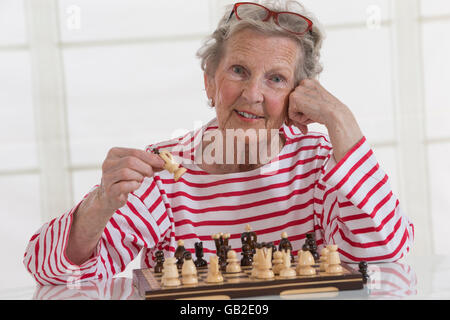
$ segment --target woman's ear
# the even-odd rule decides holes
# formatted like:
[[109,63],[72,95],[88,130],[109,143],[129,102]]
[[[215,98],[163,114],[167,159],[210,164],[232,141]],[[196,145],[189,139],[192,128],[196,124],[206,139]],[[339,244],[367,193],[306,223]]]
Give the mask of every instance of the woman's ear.
[[211,107],[214,107],[215,103],[214,99],[215,95],[215,85],[214,78],[213,78],[205,72],[204,73],[204,81],[205,89],[207,96],[209,102]]

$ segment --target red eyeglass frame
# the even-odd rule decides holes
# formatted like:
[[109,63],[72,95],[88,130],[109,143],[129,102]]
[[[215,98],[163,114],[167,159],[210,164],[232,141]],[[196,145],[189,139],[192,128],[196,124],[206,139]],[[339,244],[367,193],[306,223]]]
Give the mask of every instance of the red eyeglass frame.
[[[237,13],[237,8],[242,5],[251,5],[258,6],[264,9],[269,12],[268,17],[261,21],[267,21],[272,17],[277,25],[287,31],[296,35],[302,35],[306,33],[312,29],[313,23],[311,20],[304,16],[294,12],[286,11],[277,12],[273,11],[262,5],[256,3],[250,2],[237,2],[239,3],[235,3],[228,19],[227,22],[230,20],[234,13],[236,17],[238,20],[242,20]],[[300,32],[295,32],[285,28],[279,24],[278,18],[279,17],[277,16],[282,13],[292,14],[300,17],[306,21],[308,25],[308,26],[304,32],[298,33]]]

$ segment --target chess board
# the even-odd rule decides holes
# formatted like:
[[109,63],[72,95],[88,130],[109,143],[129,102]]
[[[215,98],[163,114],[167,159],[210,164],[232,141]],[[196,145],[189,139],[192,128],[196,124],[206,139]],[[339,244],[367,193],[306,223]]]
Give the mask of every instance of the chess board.
[[[154,273],[152,269],[137,269],[133,270],[133,282],[142,297],[149,300],[158,299],[215,299],[213,298],[224,299],[279,295],[280,297],[301,294],[332,292],[343,290],[355,290],[363,288],[363,281],[361,273],[346,264],[342,263],[343,272],[339,274],[329,274],[319,271],[319,266],[315,264],[316,275],[310,276],[296,276],[292,278],[282,278],[278,276],[270,280],[264,280],[255,278],[251,276],[251,267],[242,267],[242,272],[238,273],[231,273],[221,272],[224,279],[223,283],[207,283],[205,280],[208,272],[207,268],[201,269],[197,269],[198,277],[198,284],[192,285],[181,285],[177,287],[164,287],[161,283],[162,274]],[[293,263],[291,267],[296,269],[296,263]],[[181,271],[180,276],[181,281]]]

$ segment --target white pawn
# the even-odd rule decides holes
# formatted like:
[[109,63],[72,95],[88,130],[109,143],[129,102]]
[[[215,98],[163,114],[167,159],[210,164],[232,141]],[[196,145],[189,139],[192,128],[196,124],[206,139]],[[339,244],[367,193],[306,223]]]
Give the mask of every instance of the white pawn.
[[197,274],[197,270],[195,265],[192,259],[191,254],[185,254],[184,260],[181,273],[182,275],[182,283],[188,285],[192,284],[196,284],[198,283]]
[[343,270],[341,265],[339,264],[341,263],[338,251],[337,252],[338,246],[336,245],[328,245],[327,248],[329,250],[328,259],[328,265],[326,269],[326,272],[332,274],[337,274],[342,273]]
[[166,259],[163,265],[163,268],[162,273],[163,273],[161,281],[164,286],[179,286],[181,283],[179,279],[179,275],[176,263],[176,258],[172,257]]
[[290,250],[286,250],[288,251],[282,251],[283,261],[283,265],[282,263],[283,268],[280,272],[280,277],[287,278],[295,277],[296,275],[296,271],[292,268],[291,267],[291,259]]
[[241,268],[239,259],[237,259],[237,255],[235,251],[233,250],[229,250],[227,254],[227,261],[226,272],[229,273],[237,273],[241,272]]
[[284,268],[283,253],[282,251],[275,251],[273,255],[274,258],[272,262],[273,263],[273,267],[272,270],[275,275],[279,275],[281,270]]
[[320,254],[319,267],[321,272],[325,272],[327,267],[328,267],[328,257],[329,251],[326,246],[321,250]]

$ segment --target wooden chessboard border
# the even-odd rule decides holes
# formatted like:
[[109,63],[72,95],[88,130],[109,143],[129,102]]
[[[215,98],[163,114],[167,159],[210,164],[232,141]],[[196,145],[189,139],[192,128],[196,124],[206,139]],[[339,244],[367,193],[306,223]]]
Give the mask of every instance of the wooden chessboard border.
[[[304,292],[310,293],[315,292],[322,292],[346,290],[357,290],[363,288],[362,274],[346,264],[342,263],[342,266],[346,271],[342,274],[335,275],[323,273],[313,276],[297,276],[292,278],[282,279],[278,277],[270,280],[250,279],[249,270],[245,270],[248,274],[236,278],[244,279],[240,282],[225,282],[218,284],[199,283],[198,285],[182,285],[178,287],[161,287],[159,282],[160,280],[160,275],[154,275],[151,269],[137,269],[133,270],[133,282],[141,296],[146,299],[186,299],[188,298],[207,299],[213,296],[219,296],[223,298],[241,298],[274,295],[278,295],[282,296],[287,293],[296,294]],[[223,273],[225,279],[232,279],[233,275]]]

